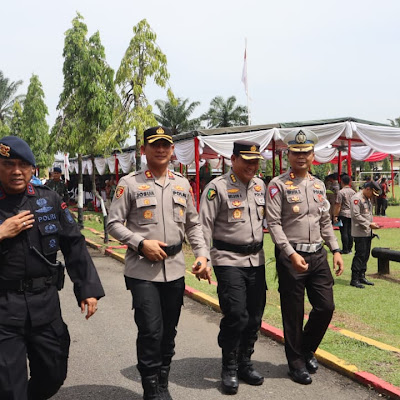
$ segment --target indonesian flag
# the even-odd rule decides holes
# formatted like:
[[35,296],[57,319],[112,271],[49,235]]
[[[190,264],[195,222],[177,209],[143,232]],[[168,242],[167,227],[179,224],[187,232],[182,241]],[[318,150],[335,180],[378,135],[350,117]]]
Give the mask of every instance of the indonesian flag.
[[64,153],[64,173],[65,181],[69,181],[70,179],[69,170],[69,166],[70,166],[68,153]]
[[244,62],[242,74],[242,79],[241,79],[243,83],[245,88],[245,92],[248,97],[248,89],[247,70],[247,37],[245,40],[245,47],[244,58]]

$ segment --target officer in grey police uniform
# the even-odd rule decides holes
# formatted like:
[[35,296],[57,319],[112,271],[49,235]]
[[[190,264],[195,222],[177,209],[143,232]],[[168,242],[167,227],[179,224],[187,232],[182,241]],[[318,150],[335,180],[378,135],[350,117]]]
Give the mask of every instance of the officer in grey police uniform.
[[372,180],[364,184],[364,188],[352,196],[350,203],[351,221],[351,233],[354,239],[355,247],[355,254],[351,265],[352,275],[350,285],[360,289],[364,288],[364,284],[372,286],[375,284],[368,280],[365,275],[367,267],[367,263],[370,255],[372,236],[372,229],[379,229],[379,225],[373,222],[373,207],[371,198],[379,196],[381,190],[378,184]]
[[263,223],[265,216],[265,201],[266,187],[262,180],[255,177],[261,157],[258,144],[246,141],[236,141],[233,146],[232,169],[226,174],[212,180],[203,191],[200,208],[200,217],[207,246],[210,250],[211,260],[218,282],[218,297],[223,316],[220,325],[218,343],[222,350],[222,391],[227,394],[235,394],[238,390],[238,377],[250,385],[261,385],[265,379],[253,367],[251,359],[261,322],[266,300],[265,263],[263,247]]
[[[34,155],[26,142],[15,136],[0,138],[0,400],[43,400],[52,397],[59,389],[66,378],[70,339],[67,327],[62,319],[58,291],[62,289],[64,276],[64,267],[56,261],[57,251],[62,251],[68,273],[74,284],[74,291],[78,304],[83,312],[87,308],[86,319],[90,317],[97,311],[97,300],[105,295],[97,273],[86,247],[85,241],[66,205],[56,193],[44,186],[31,184],[32,168],[35,164]],[[28,383],[27,357],[29,361],[30,378]]]
[[[334,269],[337,266],[336,275],[340,275],[343,270],[343,262],[332,227],[325,187],[322,181],[312,176],[309,172],[314,156],[314,147],[318,140],[317,136],[310,130],[302,128],[288,133],[284,139],[288,147],[288,157],[291,167],[289,171],[271,180],[268,187],[267,202],[267,221],[272,240],[275,244],[276,267],[278,275],[285,343],[285,351],[289,366],[289,375],[296,382],[309,385],[312,381],[309,373],[317,372],[318,364],[314,354],[322,339],[331,320],[334,309],[333,292],[333,279],[327,259],[327,253],[324,247],[324,241],[333,254]],[[304,292],[305,288],[313,308],[303,330],[304,304]]]
[[207,263],[209,258],[189,182],[180,174],[168,169],[168,165],[173,152],[173,142],[170,129],[159,126],[144,131],[144,145],[141,150],[146,154],[148,169],[131,173],[119,181],[110,210],[108,226],[110,234],[128,246],[125,261],[125,274],[126,288],[132,292],[136,323],[138,328],[137,347],[137,367],[141,375],[145,399],[171,399],[168,389],[168,377],[171,360],[174,354],[176,330],[180,315],[185,285],[185,263],[182,245],[186,233],[196,258],[192,270],[200,277],[210,279]]

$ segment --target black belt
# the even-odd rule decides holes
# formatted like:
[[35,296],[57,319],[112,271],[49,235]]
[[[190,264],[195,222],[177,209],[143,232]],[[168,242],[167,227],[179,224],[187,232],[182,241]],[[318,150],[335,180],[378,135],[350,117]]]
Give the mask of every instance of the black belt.
[[52,275],[50,276],[24,279],[22,280],[6,280],[0,279],[0,291],[9,291],[26,292],[24,291],[32,292],[36,292],[41,291],[47,287],[57,284],[57,275]]
[[245,245],[240,245],[232,244],[219,240],[214,239],[213,241],[213,245],[216,249],[220,250],[224,250],[247,255],[251,254],[255,254],[259,252],[263,247],[263,242],[256,242],[251,244]]
[[167,255],[168,256],[172,256],[178,254],[182,249],[182,243],[184,242],[180,242],[179,244],[167,246],[162,248]]

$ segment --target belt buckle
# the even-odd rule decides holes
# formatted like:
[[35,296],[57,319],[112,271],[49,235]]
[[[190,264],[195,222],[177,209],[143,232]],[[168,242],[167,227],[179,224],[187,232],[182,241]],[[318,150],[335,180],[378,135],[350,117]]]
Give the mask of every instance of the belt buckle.
[[29,289],[32,288],[33,283],[32,278],[25,280],[21,280],[20,283],[19,287],[17,291],[20,292],[24,292]]

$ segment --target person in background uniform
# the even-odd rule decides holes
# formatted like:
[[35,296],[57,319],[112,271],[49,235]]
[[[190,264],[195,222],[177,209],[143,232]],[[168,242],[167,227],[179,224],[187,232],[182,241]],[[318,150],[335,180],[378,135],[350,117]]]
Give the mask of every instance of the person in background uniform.
[[263,247],[263,221],[265,217],[265,198],[266,188],[264,182],[259,178],[253,177],[257,172],[261,157],[258,144],[246,141],[236,141],[233,148],[232,169],[226,174],[214,179],[206,186],[201,199],[200,216],[207,248],[211,248],[211,260],[218,282],[218,297],[223,316],[218,337],[218,343],[222,350],[222,391],[227,394],[236,394],[238,390],[238,377],[247,383],[253,385],[261,385],[265,378],[253,368],[251,357],[261,324],[266,300],[265,261]]
[[334,210],[334,221],[336,224],[339,220],[341,223],[340,229],[342,244],[342,254],[349,254],[352,252],[353,242],[353,238],[351,235],[351,223],[350,202],[352,197],[356,192],[352,189],[351,184],[351,178],[347,175],[343,175],[341,179],[342,187],[338,194]]
[[[343,261],[333,230],[323,182],[308,173],[314,159],[314,147],[318,140],[317,136],[310,130],[302,128],[288,133],[284,140],[288,147],[288,159],[291,167],[289,171],[273,179],[268,186],[267,207],[267,223],[275,248],[276,267],[278,275],[286,354],[289,366],[289,374],[293,381],[302,384],[310,384],[312,380],[310,374],[317,372],[318,364],[314,354],[323,338],[334,312],[333,287],[334,282],[327,259],[327,253],[324,247],[324,241],[333,254],[333,262],[337,277],[343,273]],[[304,309],[304,294],[305,288],[312,307],[308,320],[303,329]]]
[[[57,194],[44,186],[33,186],[30,181],[35,160],[34,155],[26,142],[14,136],[0,138],[0,339],[0,400],[41,400],[50,398],[58,391],[66,378],[70,339],[67,327],[62,319],[58,292],[63,286],[64,268],[56,259],[58,248],[62,250],[69,275],[74,284],[74,292],[78,303],[83,313],[87,307],[86,319],[90,318],[97,310],[97,300],[105,295],[94,265],[86,248],[85,241],[66,205]],[[27,357],[29,361],[30,378],[28,383]]]
[[66,185],[61,179],[61,168],[57,167],[54,167],[51,177],[52,178],[48,180],[45,185],[47,186],[58,194],[63,200],[66,204],[69,204],[69,195],[68,190]]
[[365,276],[368,261],[370,254],[372,235],[372,229],[379,229],[379,225],[373,222],[373,207],[371,199],[380,195],[380,187],[375,181],[370,181],[365,184],[363,189],[355,194],[351,199],[350,205],[351,217],[351,233],[354,239],[355,245],[355,254],[351,265],[352,275],[350,285],[361,289],[365,287],[364,284],[373,286],[375,284],[369,281]]
[[337,172],[332,174],[328,175],[325,180],[326,190],[326,196],[328,201],[330,205],[330,207],[329,211],[332,222],[333,222],[334,218],[334,211],[335,203],[337,203],[337,196],[339,192],[340,188],[340,186],[338,182],[338,176]]
[[185,263],[182,245],[186,234],[196,257],[192,270],[199,277],[210,279],[210,269],[206,267],[209,257],[188,181],[181,174],[168,170],[168,165],[173,153],[173,142],[170,129],[160,126],[147,129],[144,133],[144,145],[142,149],[147,159],[148,170],[131,173],[119,181],[110,210],[108,228],[111,235],[128,246],[125,261],[125,277],[126,287],[132,293],[136,324],[138,328],[137,347],[137,367],[141,376],[145,399],[169,399],[168,382],[171,360],[174,354],[176,330],[180,315],[185,285]]
[[35,185],[42,185],[42,181],[35,175],[36,172],[36,168],[32,167],[32,176],[30,180],[30,184],[31,183]]
[[387,194],[389,191],[388,186],[386,182],[386,178],[382,178],[380,181],[380,194],[377,198],[376,200],[377,204],[376,209],[376,215],[381,216],[386,216],[386,211],[388,203],[387,198]]

